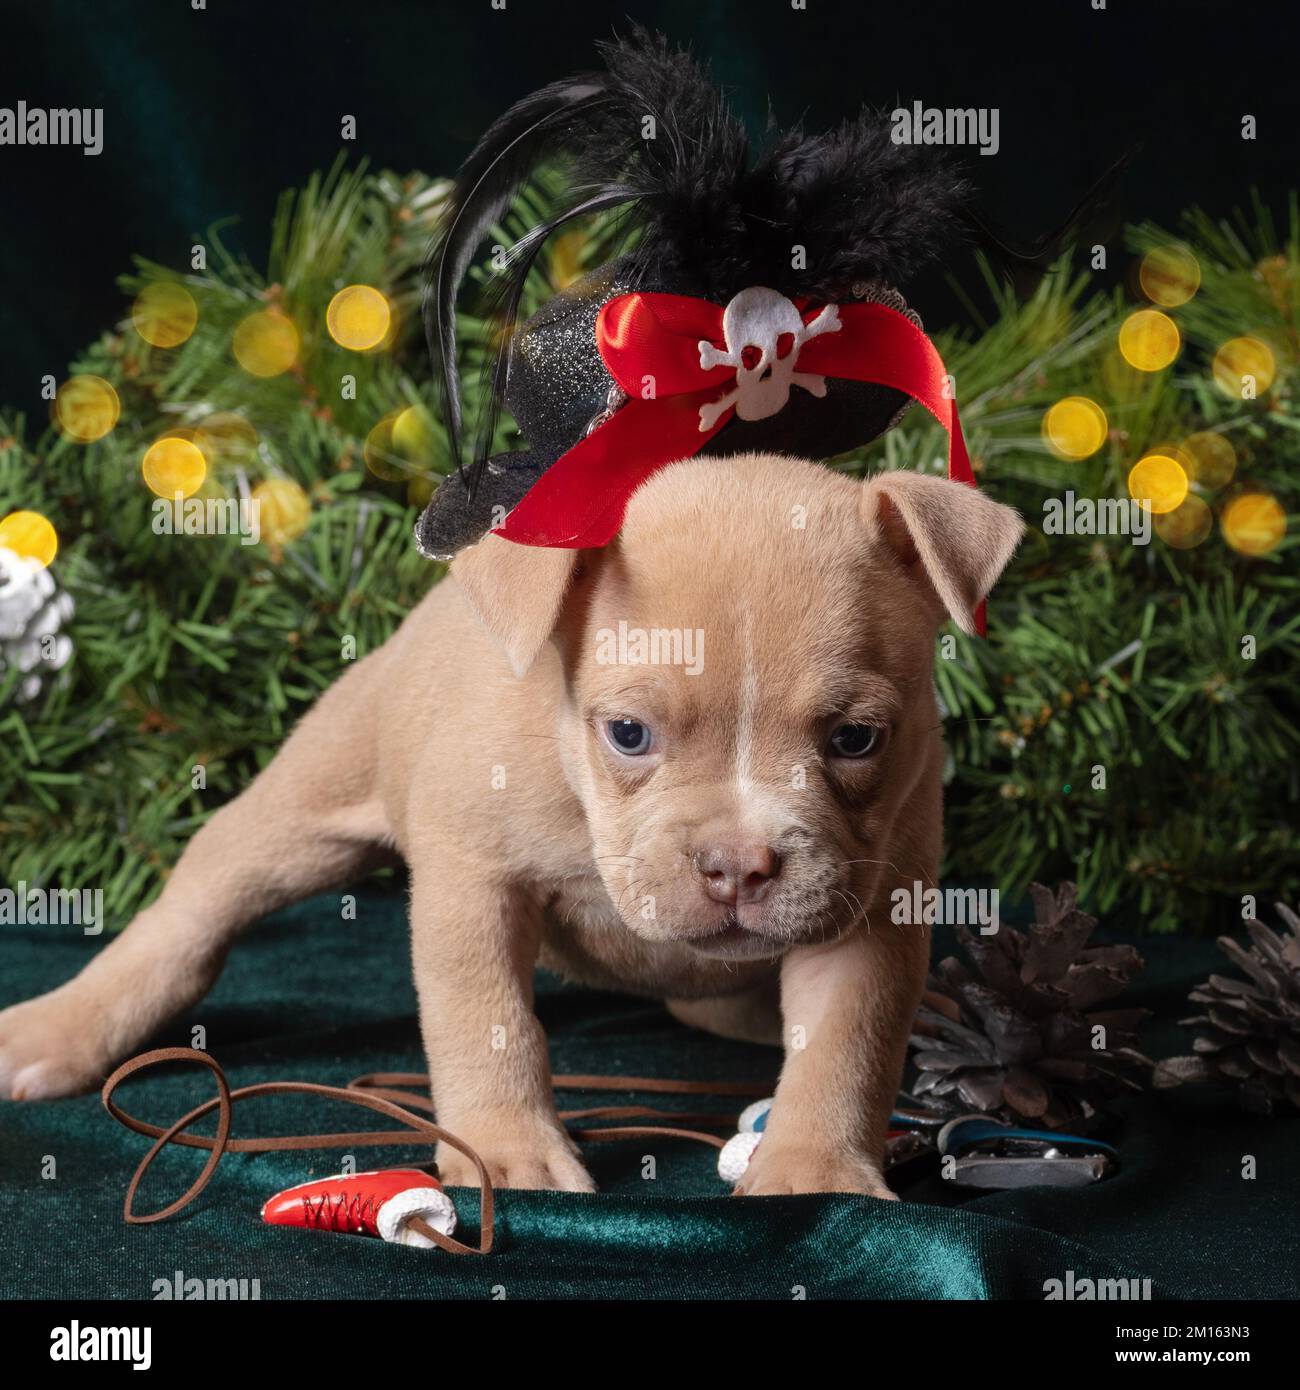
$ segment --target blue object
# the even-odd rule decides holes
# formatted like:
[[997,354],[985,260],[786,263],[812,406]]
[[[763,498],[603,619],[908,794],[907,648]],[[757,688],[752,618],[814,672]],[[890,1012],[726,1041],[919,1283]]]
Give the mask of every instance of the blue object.
[[940,1151],[945,1154],[951,1152],[959,1153],[972,1145],[991,1139],[1042,1142],[1058,1149],[1072,1149],[1089,1153],[1104,1152],[1118,1157],[1118,1151],[1112,1146],[1097,1140],[1066,1134],[1044,1131],[1013,1128],[982,1117],[972,1117],[968,1119],[959,1119],[946,1126],[940,1137]]

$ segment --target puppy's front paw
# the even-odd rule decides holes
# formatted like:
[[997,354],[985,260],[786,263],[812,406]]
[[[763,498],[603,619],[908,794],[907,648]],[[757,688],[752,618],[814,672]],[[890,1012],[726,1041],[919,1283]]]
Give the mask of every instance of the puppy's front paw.
[[899,1200],[885,1182],[878,1167],[863,1157],[816,1148],[774,1145],[765,1139],[756,1148],[747,1169],[735,1189],[735,1195],[771,1195],[828,1192],[860,1193],[886,1200]]
[[101,1084],[115,1060],[104,1039],[103,1017],[91,1001],[75,989],[75,983],[0,1011],[0,1099],[35,1100],[68,1096],[91,1090]]
[[[485,1164],[493,1187],[590,1192],[596,1189],[567,1133],[548,1117],[521,1116],[503,1111],[458,1117],[454,1124],[439,1118],[439,1124],[476,1151]],[[438,1145],[437,1162],[443,1185],[478,1187],[481,1181],[477,1169],[468,1157],[444,1143]]]

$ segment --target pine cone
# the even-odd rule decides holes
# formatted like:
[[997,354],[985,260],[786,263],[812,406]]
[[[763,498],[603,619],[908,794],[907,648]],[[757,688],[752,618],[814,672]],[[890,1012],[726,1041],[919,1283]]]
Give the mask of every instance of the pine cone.
[[1153,1075],[1153,1084],[1162,1090],[1198,1080],[1236,1086],[1241,1107],[1255,1114],[1300,1111],[1300,917],[1281,902],[1275,907],[1290,933],[1283,938],[1254,918],[1245,924],[1253,945],[1247,950],[1228,937],[1219,937],[1218,946],[1250,979],[1213,975],[1190,993],[1190,1001],[1205,1006],[1205,1013],[1180,1021],[1199,1030],[1192,1044],[1194,1055],[1161,1060]]
[[[1086,947],[1097,920],[1078,910],[1076,885],[1067,882],[1056,895],[1038,883],[1030,888],[1037,921],[1024,933],[1001,924],[994,934],[984,937],[959,926],[956,933],[976,973],[954,958],[945,959],[929,979],[910,1044],[919,1077],[913,1089],[919,1105],[943,1114],[986,1113],[999,1119],[1051,1128],[1085,1128],[1098,1116],[1098,1104],[1123,1088],[1141,1089],[1133,1074],[1151,1068],[1151,1062],[1134,1049],[1137,1028],[1149,1011],[1138,1009],[1094,1011],[1094,1006],[1120,994],[1144,963],[1134,947],[1123,945]],[[1105,1049],[1094,1047],[1094,1029],[1104,1028]]]
[[57,587],[48,570],[32,559],[20,556],[0,546],[0,677],[14,667],[24,676],[15,689],[18,701],[30,701],[40,694],[43,686],[42,673],[60,670],[72,655],[72,641],[61,630],[74,614],[73,599]]

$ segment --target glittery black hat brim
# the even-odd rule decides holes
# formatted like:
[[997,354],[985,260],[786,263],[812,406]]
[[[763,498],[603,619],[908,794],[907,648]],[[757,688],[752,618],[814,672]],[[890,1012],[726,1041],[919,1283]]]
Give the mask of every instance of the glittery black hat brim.
[[[610,298],[629,292],[636,279],[636,266],[625,258],[595,272],[548,302],[515,333],[504,400],[530,447],[524,452],[495,455],[473,488],[465,474],[454,474],[441,485],[416,528],[420,551],[431,558],[447,558],[498,525],[539,476],[586,434],[610,404],[611,379],[596,346],[596,321],[601,309]],[[699,457],[765,452],[824,461],[863,446],[895,424],[912,402],[904,393],[881,385],[828,378],[824,398],[795,392],[780,413],[763,420],[747,421],[734,417],[701,449]],[[857,302],[883,302],[920,327],[920,321],[897,292],[882,286],[858,286]],[[659,288],[642,280],[638,289]]]
[[448,562],[462,549],[478,541],[490,530],[495,529],[555,460],[555,456],[534,451],[522,451],[493,457],[472,496],[466,475],[458,473],[445,477],[417,522],[415,534],[418,549],[427,559]]
[[[849,451],[892,426],[912,402],[905,394],[887,387],[847,381],[828,383],[825,399],[794,397],[778,418],[762,421],[731,420],[695,457],[706,457],[758,452],[822,459]],[[427,558],[446,561],[497,526],[560,455],[531,450],[493,456],[472,495],[465,474],[452,474],[442,482],[416,525],[418,550]],[[806,446],[811,431],[821,452],[810,452]]]

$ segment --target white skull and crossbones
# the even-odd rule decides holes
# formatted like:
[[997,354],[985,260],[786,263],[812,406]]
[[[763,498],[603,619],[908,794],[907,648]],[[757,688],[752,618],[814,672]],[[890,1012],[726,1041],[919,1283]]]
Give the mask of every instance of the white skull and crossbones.
[[700,432],[711,430],[722,414],[734,404],[737,416],[744,420],[761,420],[776,414],[786,405],[793,385],[822,398],[826,393],[824,375],[795,371],[799,351],[808,340],[841,327],[836,304],[828,305],[806,326],[795,304],[783,294],[764,287],[750,287],[733,296],[723,312],[723,329],[727,349],[723,352],[706,340],[698,341],[701,368],[706,371],[721,365],[736,368],[736,386],[717,400],[700,407]]

